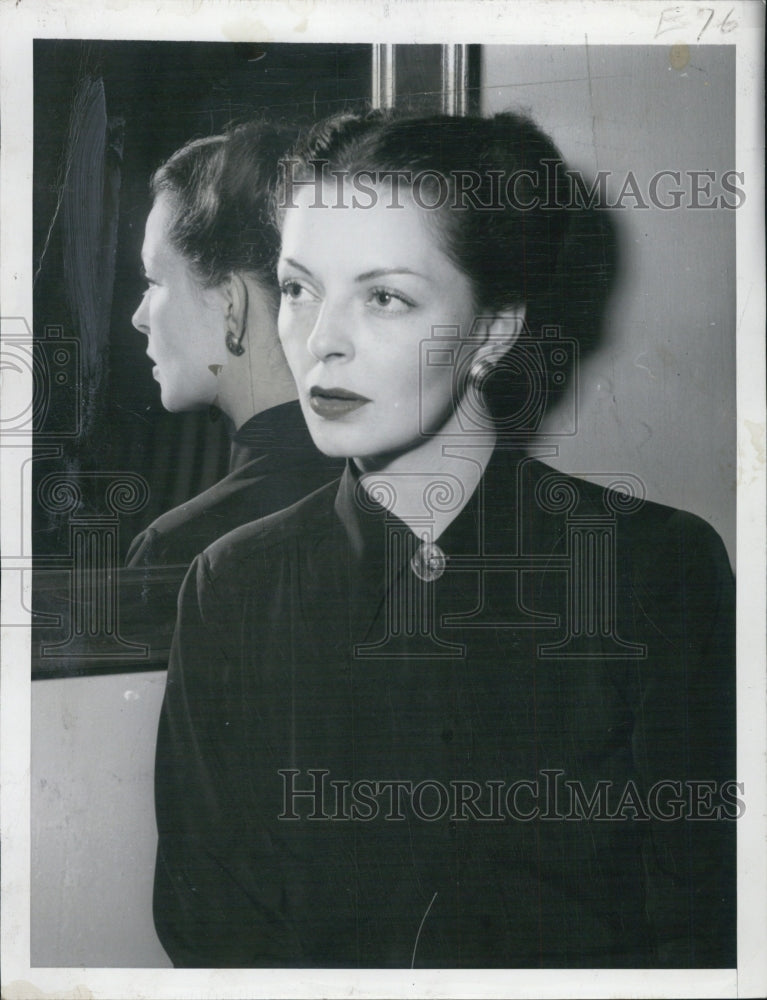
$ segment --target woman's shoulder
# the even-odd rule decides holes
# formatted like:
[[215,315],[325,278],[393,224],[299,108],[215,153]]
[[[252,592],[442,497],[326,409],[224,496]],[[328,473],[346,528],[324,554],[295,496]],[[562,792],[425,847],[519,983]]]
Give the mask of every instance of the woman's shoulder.
[[651,539],[668,542],[698,537],[702,541],[722,543],[715,529],[701,517],[691,512],[647,499],[645,487],[640,477],[632,473],[595,473],[589,478],[560,471],[535,458],[524,459],[518,480],[520,491],[529,504],[544,513],[557,514],[586,523],[590,520],[614,524],[628,540],[635,536],[646,544]]
[[730,633],[734,627],[734,580],[727,550],[715,529],[699,515],[646,499],[641,481],[633,475],[594,476],[592,481],[558,471],[534,459],[519,470],[518,487],[525,508],[523,521],[528,531],[525,540],[529,551],[541,550],[578,559],[586,552],[591,560],[599,557],[602,573],[610,572],[624,607],[651,620],[668,635],[684,633],[692,621],[702,637],[715,625]]
[[681,586],[684,578],[706,580],[713,587],[729,584],[732,574],[728,554],[719,534],[705,519],[693,513],[647,499],[644,485],[639,477],[630,473],[594,475],[588,479],[562,472],[536,459],[525,458],[516,468],[514,486],[528,545],[544,544],[552,550],[559,545],[567,545],[570,535],[597,531],[610,537],[610,550],[630,574],[638,587],[651,589],[659,595]]
[[247,574],[249,568],[256,569],[263,578],[265,561],[280,559],[286,551],[332,532],[338,523],[334,515],[334,504],[339,484],[337,480],[321,487],[288,507],[261,518],[242,525],[222,536],[204,550],[201,557],[205,565],[206,574],[211,583],[223,577],[240,580]]

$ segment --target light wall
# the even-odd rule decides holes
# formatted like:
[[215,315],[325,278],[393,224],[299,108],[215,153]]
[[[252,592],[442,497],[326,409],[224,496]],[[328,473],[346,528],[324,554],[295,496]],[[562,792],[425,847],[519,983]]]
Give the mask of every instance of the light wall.
[[36,681],[32,686],[32,893],[31,966],[158,967],[171,965],[154,932],[151,907],[156,838],[153,805],[153,773],[156,730],[165,682],[165,671]]
[[[735,328],[735,210],[692,208],[692,182],[684,171],[715,171],[717,178],[734,167],[734,51],[726,47],[614,46],[557,46],[518,48],[487,46],[483,52],[482,112],[488,114],[509,109],[526,111],[557,143],[567,163],[590,181],[600,169],[608,171],[608,201],[615,203],[631,170],[649,204],[648,188],[653,175],[662,170],[681,170],[687,195],[680,209],[638,208],[630,196],[608,214],[618,238],[619,275],[605,315],[603,344],[580,368],[577,435],[559,439],[559,456],[549,464],[576,474],[631,472],[643,479],[649,499],[692,511],[712,523],[735,559]],[[545,429],[552,432],[562,424],[565,407],[551,414]],[[664,180],[658,188],[662,196],[673,184]],[[711,197],[723,191],[717,182],[711,186]]]

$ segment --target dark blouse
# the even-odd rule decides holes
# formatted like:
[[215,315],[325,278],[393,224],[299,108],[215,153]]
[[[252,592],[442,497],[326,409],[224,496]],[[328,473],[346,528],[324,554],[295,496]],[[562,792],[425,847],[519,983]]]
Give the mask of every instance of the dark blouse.
[[194,557],[215,540],[237,527],[290,505],[341,474],[344,464],[329,459],[316,449],[306,427],[298,401],[293,401],[269,409],[253,417],[232,435],[229,474],[204,492],[162,515],[133,539],[126,558],[127,567],[188,565]]
[[[404,523],[359,492],[352,472],[285,511],[230,533],[194,561],[183,587],[156,752],[156,795],[159,844],[155,882],[155,922],[162,943],[176,966],[409,967],[734,967],[735,822],[741,808],[735,774],[733,586],[728,560],[717,535],[695,516],[650,503],[639,503],[498,448],[471,500],[428,552]],[[450,504],[450,483],[432,501]]]

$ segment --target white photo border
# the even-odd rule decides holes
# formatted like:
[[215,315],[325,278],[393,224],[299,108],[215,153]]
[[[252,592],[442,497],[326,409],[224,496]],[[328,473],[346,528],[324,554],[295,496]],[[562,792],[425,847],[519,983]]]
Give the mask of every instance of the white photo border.
[[[544,44],[632,45],[730,44],[736,47],[736,169],[744,174],[747,199],[737,218],[738,630],[738,780],[746,782],[748,807],[738,824],[738,970],[382,970],[186,970],[30,967],[30,638],[26,628],[3,632],[0,690],[0,733],[2,740],[2,996],[8,1000],[46,996],[105,998],[368,997],[612,997],[747,997],[767,994],[767,853],[764,848],[767,790],[765,687],[765,490],[763,66],[764,5],[747,0],[680,2],[613,0],[350,0],[180,0],[162,4],[145,0],[112,0],[97,9],[87,0],[21,0],[4,4],[0,13],[1,124],[0,313],[5,334],[12,320],[32,318],[32,51],[34,38],[307,42],[368,42],[521,45]],[[31,455],[31,442],[4,440],[0,450],[3,496],[0,542],[3,552],[30,552],[30,496],[19,498],[17,470]],[[3,418],[20,411],[32,390],[16,379],[2,400]]]

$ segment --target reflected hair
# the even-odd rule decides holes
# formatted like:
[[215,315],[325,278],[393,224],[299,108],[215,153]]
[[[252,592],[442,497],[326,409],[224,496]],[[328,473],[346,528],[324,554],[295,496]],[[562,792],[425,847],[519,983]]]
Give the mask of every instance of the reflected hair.
[[214,287],[236,272],[246,272],[255,276],[271,296],[275,309],[279,298],[274,275],[280,240],[271,220],[270,194],[278,163],[296,137],[296,129],[259,120],[238,125],[221,134],[190,141],[174,153],[152,176],[150,185],[153,198],[168,194],[171,214],[167,233],[171,244],[185,259],[203,287]]

